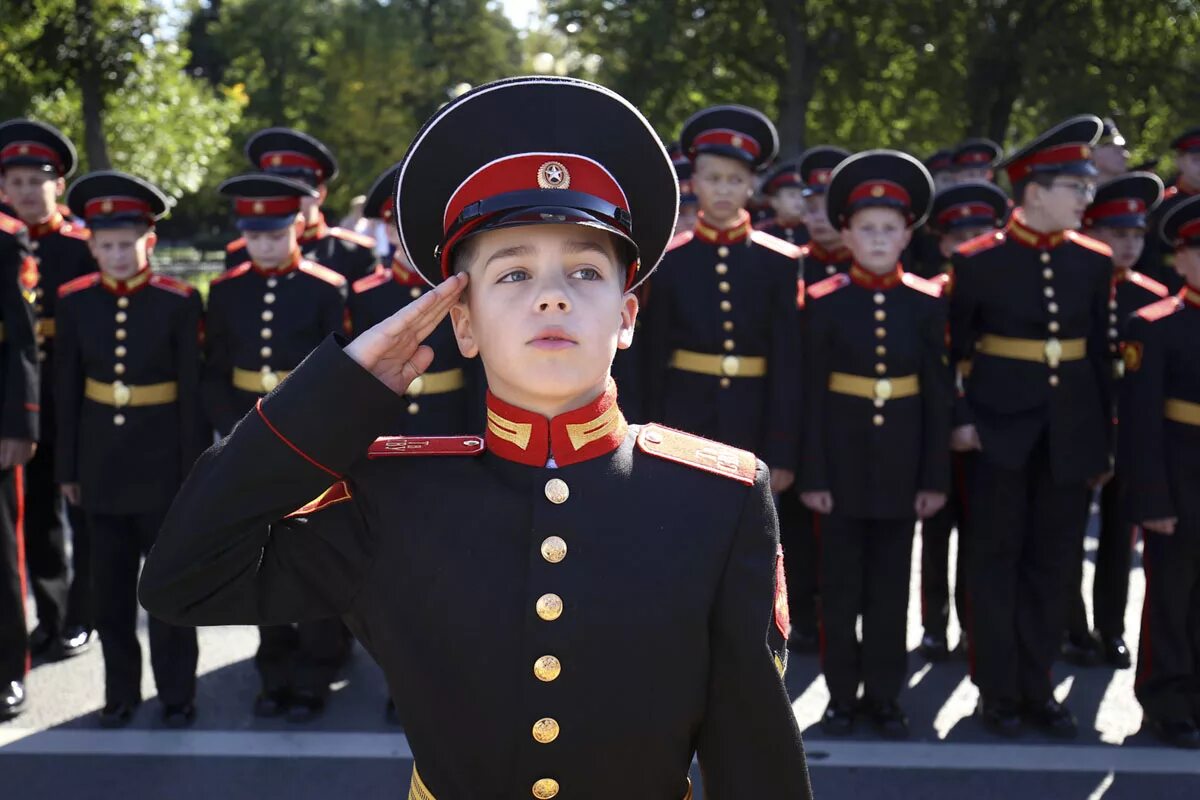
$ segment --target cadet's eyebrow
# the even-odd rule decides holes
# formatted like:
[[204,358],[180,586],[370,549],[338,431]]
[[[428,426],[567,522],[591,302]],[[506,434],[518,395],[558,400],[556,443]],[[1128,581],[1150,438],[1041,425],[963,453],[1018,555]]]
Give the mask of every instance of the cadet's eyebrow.
[[529,245],[516,245],[514,246],[505,248],[497,251],[490,255],[484,265],[485,270],[494,261],[510,257],[523,256],[529,255],[534,251]]
[[590,241],[570,241],[565,244],[565,252],[570,255],[573,255],[585,252],[594,252],[609,257],[608,251],[598,243]]

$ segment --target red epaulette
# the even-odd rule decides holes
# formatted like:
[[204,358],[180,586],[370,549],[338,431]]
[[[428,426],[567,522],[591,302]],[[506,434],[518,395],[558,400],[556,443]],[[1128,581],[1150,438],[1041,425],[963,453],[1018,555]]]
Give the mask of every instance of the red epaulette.
[[996,231],[983,234],[968,241],[958,246],[955,252],[964,256],[970,256],[993,248],[1000,245],[1006,240],[1006,234],[1002,231]]
[[339,481],[327,489],[320,495],[286,516],[285,519],[314,513],[325,508],[351,499],[352,495],[345,481]]
[[339,288],[344,286],[346,282],[345,277],[336,271],[312,261],[304,260],[299,264],[299,270],[315,277],[331,285]]
[[0,212],[0,231],[14,236],[19,234],[28,228],[21,220]]
[[930,280],[909,272],[904,272],[901,277],[902,283],[912,289],[936,298],[941,297],[943,289],[943,284],[935,280]]
[[754,454],[694,435],[656,424],[649,424],[644,427],[637,437],[637,443],[640,450],[654,456],[708,472],[737,480],[747,485],[753,485],[755,481],[757,460]]
[[390,271],[383,269],[378,269],[369,275],[355,281],[352,285],[352,290],[354,294],[359,294],[389,282],[392,278]]
[[1143,289],[1152,293],[1161,298],[1165,298],[1170,294],[1169,290],[1165,285],[1142,273],[1131,270],[1128,274],[1128,280]]
[[1105,256],[1111,258],[1112,254],[1112,249],[1106,244],[1098,240],[1080,233],[1072,230],[1065,231],[1065,238],[1074,243],[1092,251]]
[[1169,316],[1183,308],[1183,301],[1178,297],[1172,296],[1155,302],[1143,307],[1136,312],[1137,316],[1149,322],[1153,322]]
[[804,279],[801,277],[797,279],[797,292],[796,303],[798,309],[803,309],[805,306],[806,292],[806,285]]
[[376,245],[376,240],[369,236],[363,235],[349,229],[338,227],[334,227],[329,230],[329,234],[334,237],[348,242],[357,246],[373,250]]
[[694,237],[694,231],[689,230],[678,233],[672,238],[668,244],[665,252],[669,252],[682,246],[690,242]]
[[225,271],[216,277],[210,282],[210,286],[220,283],[229,279],[238,277],[247,273],[252,267],[252,261],[246,261]]
[[838,273],[834,275],[824,279],[807,288],[806,294],[809,299],[818,299],[834,292],[848,285],[852,281],[847,273]]
[[245,237],[239,237],[226,245],[224,249],[228,252],[232,252],[244,248],[246,244],[246,240]]
[[1164,202],[1174,197],[1179,194],[1179,188],[1176,184],[1168,187],[1164,190],[1163,197]]
[[477,436],[441,436],[427,437],[405,436],[385,436],[377,438],[368,451],[368,458],[407,456],[462,456],[483,454],[485,448],[484,438]]
[[755,243],[787,257],[798,260],[802,254],[801,248],[798,246],[760,230],[751,231],[750,239]]
[[151,275],[150,282],[151,285],[164,290],[184,297],[188,297],[196,291],[194,287],[182,280],[166,275],[156,273]]
[[88,241],[91,237],[91,233],[89,229],[70,222],[66,222],[58,230],[59,233],[67,237],[83,241]]
[[61,298],[81,290],[95,286],[100,282],[101,276],[99,272],[95,272],[75,278],[61,285],[58,289],[58,297]]

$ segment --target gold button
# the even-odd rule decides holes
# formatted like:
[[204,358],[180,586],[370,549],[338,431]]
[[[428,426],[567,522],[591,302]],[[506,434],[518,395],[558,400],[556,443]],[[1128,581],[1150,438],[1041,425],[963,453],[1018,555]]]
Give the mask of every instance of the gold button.
[[551,800],[559,794],[560,786],[556,780],[548,778],[544,778],[536,781],[532,788],[533,797],[537,800]]
[[1119,331],[1115,328],[1110,328],[1108,332],[1109,337],[1115,339],[1119,337]]
[[126,330],[122,328],[118,328],[115,332],[115,336],[117,340],[124,340],[127,338],[127,334]]
[[275,293],[269,292],[265,294],[263,299],[265,303],[269,305],[274,303],[276,298]]
[[124,414],[115,414],[113,418],[113,423],[118,426],[124,425],[126,420]]
[[725,351],[731,351],[735,349],[735,344],[734,340],[725,340],[723,344]]
[[125,373],[126,369],[125,365],[122,363],[116,363],[114,366],[114,373],[117,375],[122,375]]
[[1060,380],[1058,374],[1053,374],[1049,376],[1049,385],[1053,387],[1058,387]]
[[532,731],[533,738],[539,743],[544,744],[548,744],[554,741],[558,738],[560,731],[560,727],[556,720],[549,718],[544,718],[537,721],[534,725]]
[[1060,324],[1056,321],[1052,321],[1048,323],[1048,329],[1050,333],[1058,333],[1060,329]]
[[1051,257],[1048,252],[1043,251],[1040,255],[1041,262],[1045,264],[1050,263]]
[[729,293],[731,289],[731,285],[726,281],[722,281],[718,284],[718,288],[721,293]]
[[1054,275],[1053,270],[1049,268],[1045,268],[1043,272],[1043,277],[1047,280],[1051,280]]
[[1054,297],[1055,293],[1053,287],[1048,286],[1044,288],[1044,293],[1045,297],[1050,298]]
[[886,329],[882,327],[875,328],[875,334],[876,338],[880,338],[881,339],[886,337]]
[[555,504],[562,504],[566,502],[570,494],[569,488],[566,482],[558,478],[552,478],[546,484],[544,490],[546,498],[551,502]]
[[718,263],[715,268],[717,275],[723,275],[727,274],[728,270],[727,264],[723,263]]
[[[129,307],[129,298],[123,296],[118,298],[117,303],[118,307],[123,309]],[[39,287],[38,292],[38,296],[41,296],[42,291]]]
[[114,351],[115,355],[119,358],[125,357],[127,353],[127,348],[123,345],[118,345]]
[[264,392],[271,392],[277,387],[280,381],[278,374],[271,370],[267,365],[261,368],[261,385]]
[[414,299],[419,298],[423,293],[421,288],[417,287],[413,287],[410,291],[410,297]]
[[563,561],[567,553],[567,545],[564,539],[557,536],[549,536],[541,543],[541,555],[547,562],[556,564]]
[[554,681],[561,675],[561,662],[555,657],[551,655],[546,655],[538,659],[534,665],[534,673],[536,678],[541,681],[549,683]]
[[270,289],[276,287],[278,283],[278,279],[274,277],[267,278],[267,285]]
[[118,311],[115,316],[115,321],[119,324],[127,322],[127,313],[124,311]]
[[420,412],[420,407],[418,403],[414,402],[408,405],[407,410],[407,414],[414,415]]
[[727,378],[721,378],[719,382],[720,388],[729,388],[731,384],[731,379]]
[[1115,300],[1110,300],[1109,305],[1110,310],[1116,311],[1118,308],[1118,302],[1114,299]]
[[882,345],[876,346],[875,352],[878,357],[882,357],[886,355],[887,351],[886,347]]
[[265,346],[260,349],[260,354],[262,358],[269,358],[272,354],[272,350],[269,346]]
[[1047,306],[1048,312],[1052,314],[1057,314],[1059,310],[1059,305],[1055,302],[1050,302]]
[[879,414],[874,415],[872,420],[873,424],[878,427],[883,425],[885,421],[883,415]]
[[887,314],[883,309],[877,309],[874,313],[874,320],[881,322],[886,320]]
[[536,604],[536,611],[540,619],[547,621],[554,621],[560,618],[563,612],[563,601],[559,595],[551,593],[547,593],[539,598]]
[[1110,324],[1114,325],[1118,322],[1118,318],[1116,314],[1110,314],[1109,317]]
[[720,308],[722,312],[728,312],[732,310],[732,305],[730,301],[726,300],[720,302]]
[[827,275],[831,276],[836,274],[837,270],[836,266],[831,264],[826,267],[826,271]]
[[882,375],[886,373],[886,365],[883,363],[877,363],[875,366],[875,370],[877,374]]
[[734,325],[733,321],[727,320],[723,322],[723,331],[730,332],[734,330]]
[[260,333],[263,339],[270,339],[272,336],[272,330],[269,328],[263,328]]
[[261,315],[261,319],[266,322],[272,321],[274,316],[272,310],[266,308]]
[[724,258],[728,256],[730,251],[727,246],[722,245],[718,247],[717,253],[720,258]]
[[882,305],[886,299],[884,294],[880,292],[876,292],[873,296],[873,299],[876,304]]

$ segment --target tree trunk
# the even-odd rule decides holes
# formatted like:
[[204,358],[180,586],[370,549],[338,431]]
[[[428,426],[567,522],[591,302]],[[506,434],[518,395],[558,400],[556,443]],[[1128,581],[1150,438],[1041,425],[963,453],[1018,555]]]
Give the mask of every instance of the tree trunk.
[[84,149],[89,170],[104,170],[111,169],[104,130],[104,117],[105,95],[100,73],[99,60],[96,56],[97,48],[93,1],[89,0],[77,0],[75,8],[75,21],[80,43],[80,60],[77,80],[81,95],[81,103],[84,128]]
[[779,101],[778,122],[780,138],[780,159],[794,158],[805,149],[807,128],[806,119],[807,108],[813,93],[814,83],[813,76],[817,68],[816,50],[808,42],[806,0],[771,0],[767,5],[769,15],[784,38],[784,50],[786,69],[779,84]]

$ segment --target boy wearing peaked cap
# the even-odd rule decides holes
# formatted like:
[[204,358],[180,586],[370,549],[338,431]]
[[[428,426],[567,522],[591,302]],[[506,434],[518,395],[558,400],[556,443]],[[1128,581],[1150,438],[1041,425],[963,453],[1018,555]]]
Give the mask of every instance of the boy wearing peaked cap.
[[756,228],[792,244],[803,245],[810,239],[803,220],[805,212],[804,189],[798,160],[778,165],[769,171],[762,180],[762,192],[774,210],[774,214],[768,223],[756,226]]

